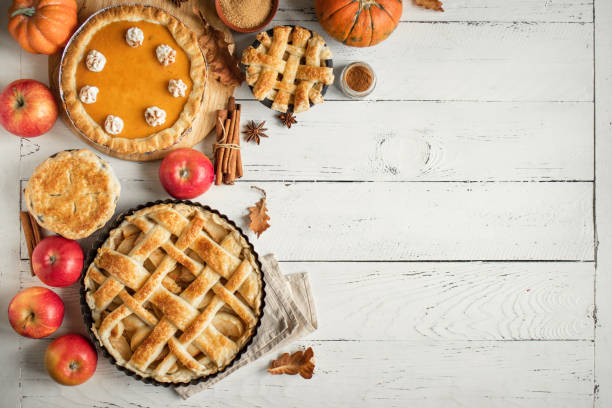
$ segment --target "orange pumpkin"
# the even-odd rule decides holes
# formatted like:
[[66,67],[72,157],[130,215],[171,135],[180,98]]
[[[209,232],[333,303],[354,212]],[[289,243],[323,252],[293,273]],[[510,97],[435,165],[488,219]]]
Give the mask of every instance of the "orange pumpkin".
[[322,26],[331,36],[349,46],[365,47],[374,45],[386,39],[398,25],[402,12],[402,0],[315,0],[315,8],[318,19]]
[[75,0],[14,0],[13,4],[9,9],[9,32],[18,42],[22,48],[31,53],[52,54],[56,52],[67,43],[77,24],[77,6]]

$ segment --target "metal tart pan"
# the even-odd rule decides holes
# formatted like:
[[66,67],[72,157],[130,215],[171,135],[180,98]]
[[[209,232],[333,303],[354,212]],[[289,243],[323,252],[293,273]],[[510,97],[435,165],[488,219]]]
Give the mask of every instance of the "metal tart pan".
[[[258,254],[244,232],[231,220],[225,215],[216,210],[205,205],[187,200],[168,199],[149,202],[128,210],[120,214],[113,223],[106,227],[96,240],[89,250],[80,281],[80,301],[83,318],[89,335],[92,342],[115,367],[129,376],[148,384],[165,387],[176,387],[194,385],[210,379],[228,369],[235,364],[247,350],[253,341],[261,324],[265,305],[265,286],[264,274]],[[222,369],[212,374],[193,379],[188,382],[172,383],[174,382],[161,382],[149,377],[143,377],[125,367],[118,365],[115,359],[98,340],[92,331],[93,319],[91,310],[86,301],[86,290],[84,281],[87,269],[94,260],[98,250],[109,236],[110,232],[121,224],[127,215],[129,216],[142,209],[159,204],[184,204],[196,206],[220,216],[239,232],[239,233],[247,242],[261,273],[262,281],[262,294],[260,306],[258,312],[259,318],[248,341],[236,355],[233,360]]]

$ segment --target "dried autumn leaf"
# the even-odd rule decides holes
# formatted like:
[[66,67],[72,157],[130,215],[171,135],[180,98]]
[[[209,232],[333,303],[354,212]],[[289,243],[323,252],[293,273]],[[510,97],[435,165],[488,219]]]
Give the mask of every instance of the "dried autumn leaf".
[[270,224],[268,222],[270,218],[267,213],[266,198],[266,194],[264,190],[258,187],[252,186],[252,188],[256,189],[262,192],[263,196],[258,203],[254,206],[248,208],[250,212],[249,217],[251,222],[250,223],[249,228],[256,233],[258,239],[262,233],[269,228]]
[[444,11],[442,2],[438,0],[414,0],[415,4],[424,8],[442,12]]
[[299,373],[304,379],[310,379],[313,375],[315,366],[313,360],[314,352],[310,346],[306,351],[299,350],[290,355],[289,353],[283,353],[278,359],[273,361],[268,369],[268,373],[275,375],[283,374],[294,375]]
[[239,59],[233,56],[235,44],[226,41],[224,32],[216,29],[210,25],[202,13],[194,7],[193,12],[200,17],[204,29],[203,33],[198,39],[199,45],[205,53],[206,60],[213,77],[224,85],[236,87],[240,86],[245,77],[239,66]]

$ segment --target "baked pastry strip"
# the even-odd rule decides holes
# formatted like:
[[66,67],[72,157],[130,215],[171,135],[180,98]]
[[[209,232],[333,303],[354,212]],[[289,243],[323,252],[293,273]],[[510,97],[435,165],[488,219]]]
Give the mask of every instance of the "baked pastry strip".
[[[211,358],[219,366],[236,353],[235,344],[212,326],[211,322],[223,306],[228,305],[247,323],[254,324],[256,318],[250,308],[234,295],[249,278],[254,279],[252,267],[246,260],[241,262],[236,256],[242,249],[230,232],[219,245],[201,230],[206,223],[200,212],[190,221],[174,210],[168,210],[147,214],[160,224],[156,225],[142,217],[125,217],[128,221],[143,231],[143,235],[127,256],[109,248],[103,247],[88,273],[100,286],[93,296],[96,309],[105,307],[118,294],[124,303],[108,315],[98,329],[102,341],[108,348],[113,334],[113,329],[133,313],[154,328],[135,350],[128,364],[143,372],[158,357],[167,343],[170,352],[155,370],[157,374],[164,375],[178,358],[184,366],[195,372],[203,372]],[[175,268],[177,261],[198,277],[178,297],[166,289],[162,283],[166,275]],[[142,265],[160,246],[168,253],[150,276]],[[165,317],[160,321],[141,305],[147,300],[160,309]],[[215,295],[202,314],[195,308],[211,288]],[[184,251],[190,247],[210,266],[205,266],[184,255]],[[199,348],[208,356],[198,362],[192,356]],[[218,227],[205,228],[219,238],[222,233]],[[219,282],[220,274],[228,279],[226,287]],[[99,271],[98,267],[106,270],[112,276],[107,278]],[[171,234],[179,236],[174,245],[169,240]],[[184,332],[178,340],[173,337],[178,329]],[[124,285],[137,292],[132,296],[124,289]],[[235,324],[230,317],[225,317],[229,325]],[[220,271],[219,275],[211,266],[216,266]]]

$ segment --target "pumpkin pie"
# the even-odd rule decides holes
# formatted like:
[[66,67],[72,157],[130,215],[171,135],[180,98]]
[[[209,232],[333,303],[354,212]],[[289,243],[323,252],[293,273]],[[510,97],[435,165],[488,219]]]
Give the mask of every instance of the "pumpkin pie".
[[195,34],[175,17],[158,8],[142,5],[123,5],[105,9],[89,18],[74,35],[67,47],[61,63],[60,86],[66,110],[70,120],[81,134],[103,150],[111,150],[124,155],[150,153],[170,148],[181,140],[189,130],[200,108],[206,84],[206,65]]

